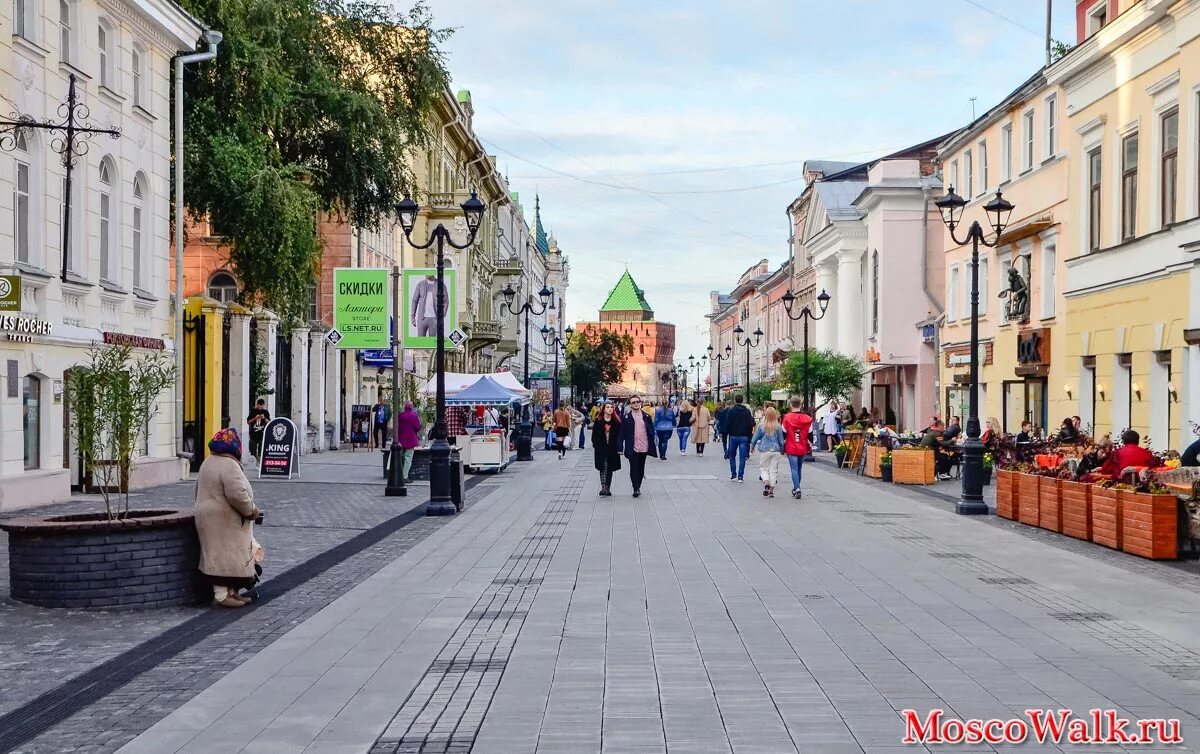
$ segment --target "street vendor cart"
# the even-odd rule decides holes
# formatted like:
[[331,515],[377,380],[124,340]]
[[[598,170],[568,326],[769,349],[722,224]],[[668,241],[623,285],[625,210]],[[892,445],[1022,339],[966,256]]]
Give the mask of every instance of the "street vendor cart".
[[[460,451],[460,458],[465,468],[472,471],[500,471],[510,463],[509,441],[501,425],[470,424],[466,426],[467,435]],[[467,388],[446,397],[446,406],[482,407],[494,407],[518,405],[529,402],[529,397],[509,390],[485,374]]]

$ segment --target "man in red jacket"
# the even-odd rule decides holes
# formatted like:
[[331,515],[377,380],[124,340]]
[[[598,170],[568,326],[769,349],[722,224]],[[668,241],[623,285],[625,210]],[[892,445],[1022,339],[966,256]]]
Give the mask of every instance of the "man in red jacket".
[[813,421],[812,417],[803,412],[801,399],[797,397],[792,397],[789,402],[790,410],[782,419],[786,440],[785,447],[785,453],[789,463],[793,485],[792,498],[801,499],[802,466],[805,458],[810,453],[809,438]]
[[1140,446],[1140,435],[1135,431],[1130,429],[1125,431],[1121,436],[1122,446],[1111,453],[1101,468],[1101,473],[1109,476],[1115,480],[1120,480],[1122,470],[1131,467],[1152,467],[1156,465],[1156,460],[1151,451]]

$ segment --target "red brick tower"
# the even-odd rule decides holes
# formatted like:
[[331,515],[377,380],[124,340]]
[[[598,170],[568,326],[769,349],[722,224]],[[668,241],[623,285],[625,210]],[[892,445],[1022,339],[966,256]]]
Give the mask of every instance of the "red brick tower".
[[634,344],[633,354],[628,361],[620,385],[629,391],[653,398],[669,395],[671,388],[669,375],[674,365],[675,328],[673,324],[654,321],[654,314],[641,289],[637,286],[627,269],[610,293],[599,312],[599,322],[577,322],[577,330],[604,330],[632,337]]

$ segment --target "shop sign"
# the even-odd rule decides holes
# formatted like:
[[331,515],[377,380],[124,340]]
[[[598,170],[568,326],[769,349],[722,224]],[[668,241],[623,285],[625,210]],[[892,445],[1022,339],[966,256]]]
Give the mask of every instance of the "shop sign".
[[20,311],[22,290],[21,275],[2,275],[0,278],[0,312],[7,312]]
[[0,319],[0,331],[7,333],[8,340],[23,342],[32,342],[32,336],[37,335],[48,336],[52,335],[53,325],[48,321],[32,318],[7,315],[2,315]]
[[934,342],[936,335],[936,325],[928,324],[921,327],[923,342],[928,343]]
[[383,269],[338,268],[334,272],[334,303],[333,329],[327,336],[330,342],[340,349],[384,349],[391,344],[388,304],[388,271]]
[[264,430],[259,472],[259,477],[274,477],[291,479],[293,474],[298,475],[298,451],[297,442],[298,434],[296,426],[288,417],[277,417],[269,422]]
[[127,346],[135,348],[140,348],[152,350],[165,350],[165,342],[163,339],[105,331],[102,334],[104,343],[111,345]]
[[1043,376],[1048,369],[1050,361],[1050,328],[1040,328],[1018,332],[1016,354],[1017,361],[1016,374],[1026,376],[1032,375]]
[[[970,355],[969,350],[965,352],[947,354],[948,362],[949,366],[968,366],[970,362]],[[988,363],[987,356],[987,347],[985,343],[979,344],[978,361],[979,365],[984,365]]]

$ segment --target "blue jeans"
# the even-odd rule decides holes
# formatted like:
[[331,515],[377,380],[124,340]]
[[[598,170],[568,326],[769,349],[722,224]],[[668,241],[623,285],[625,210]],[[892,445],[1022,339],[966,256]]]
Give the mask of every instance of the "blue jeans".
[[746,464],[749,453],[750,438],[745,436],[728,436],[728,448],[731,476],[735,476],[739,479],[743,478]]
[[802,468],[805,456],[800,455],[794,455],[788,454],[787,457],[790,467],[793,490],[799,490],[801,486],[802,476]]
[[579,442],[578,446],[581,451],[585,448],[586,431],[586,427],[582,424],[580,428]]
[[656,430],[658,455],[660,459],[666,459],[667,455],[667,449],[674,430]]
[[679,448],[681,453],[685,453],[688,440],[691,431],[691,427],[681,427],[677,429],[679,441]]

